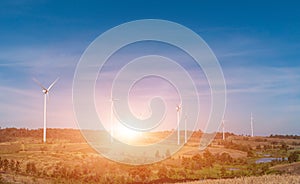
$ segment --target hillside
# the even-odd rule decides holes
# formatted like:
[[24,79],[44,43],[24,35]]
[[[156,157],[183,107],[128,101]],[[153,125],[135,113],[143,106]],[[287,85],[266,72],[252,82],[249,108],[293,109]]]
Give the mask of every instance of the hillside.
[[[2,182],[21,183],[107,183],[115,181],[122,183],[137,183],[142,182],[147,183],[178,182],[197,181],[202,180],[214,182],[221,178],[226,178],[226,181],[231,181],[232,178],[241,178],[236,181],[249,176],[257,176],[270,177],[265,175],[270,175],[273,179],[275,174],[293,174],[299,176],[299,160],[300,140],[292,138],[264,137],[250,137],[240,136],[228,133],[225,141],[221,139],[221,134],[217,134],[215,140],[204,150],[200,151],[198,148],[199,140],[202,134],[201,132],[195,132],[186,145],[176,154],[169,157],[166,151],[147,156],[152,157],[168,158],[161,162],[143,166],[133,166],[121,164],[111,161],[101,156],[86,143],[79,130],[67,129],[49,129],[48,144],[42,143],[42,130],[12,129],[0,129],[0,178]],[[171,132],[163,132],[147,133],[147,143],[159,140]],[[266,158],[279,158],[266,163],[255,163],[260,159]],[[127,159],[135,159],[129,155]]]
[[245,183],[254,184],[299,184],[300,182],[300,176],[298,175],[266,175],[262,176],[256,176],[246,177],[231,179],[226,179],[208,180],[204,180],[200,181],[190,182],[184,183],[187,184],[247,184]]

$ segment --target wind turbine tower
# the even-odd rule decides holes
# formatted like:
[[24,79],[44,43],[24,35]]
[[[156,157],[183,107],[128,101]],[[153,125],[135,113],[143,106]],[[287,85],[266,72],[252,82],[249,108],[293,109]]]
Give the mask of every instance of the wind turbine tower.
[[177,105],[176,107],[177,115],[177,144],[180,145],[180,117],[181,105]]
[[46,135],[47,123],[46,125],[47,117],[47,95],[49,98],[49,92],[51,89],[59,79],[58,77],[48,88],[45,88],[39,81],[34,78],[33,79],[42,89],[42,91],[44,95],[44,122],[43,137],[43,142],[46,143]]
[[222,137],[224,141],[225,139],[225,120],[223,120],[222,123]]
[[251,112],[251,137],[255,136],[254,135],[253,124],[253,117]]
[[185,137],[184,142],[186,145],[187,141],[187,115],[185,115],[185,130],[184,139]]
[[111,98],[111,106],[110,121],[110,134],[111,142],[113,142],[114,132],[114,125],[115,127],[114,122],[114,102],[118,100],[118,99]]

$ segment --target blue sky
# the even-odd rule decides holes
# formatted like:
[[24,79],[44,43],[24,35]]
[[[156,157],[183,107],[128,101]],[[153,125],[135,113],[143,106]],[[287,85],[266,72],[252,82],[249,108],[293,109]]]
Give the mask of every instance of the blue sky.
[[205,1],[201,2],[195,1],[180,2],[166,1],[126,1],[122,2],[108,1],[97,2],[71,1],[62,2],[61,1],[1,1],[0,6],[0,127],[22,127],[35,128],[42,127],[42,95],[37,86],[31,81],[34,76],[47,86],[58,76],[61,78],[50,95],[49,110],[49,127],[75,127],[72,105],[72,81],[75,69],[82,53],[95,38],[105,31],[122,23],[139,19],[163,19],[173,21],[183,25],[198,33],[213,50],[223,69],[228,91],[227,98],[227,107],[225,115],[228,130],[239,134],[249,134],[250,111],[254,113],[255,131],[258,135],[265,135],[273,133],[292,134],[300,134],[300,51],[300,15],[298,11],[300,4],[292,1],[277,2],[259,1],[244,2],[236,1]]

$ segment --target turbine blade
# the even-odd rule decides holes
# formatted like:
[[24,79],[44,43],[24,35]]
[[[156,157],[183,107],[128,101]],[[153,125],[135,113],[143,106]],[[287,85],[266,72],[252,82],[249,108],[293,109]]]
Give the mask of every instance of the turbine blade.
[[33,81],[42,88],[42,89],[47,90],[37,79],[33,78],[32,79]]
[[115,98],[111,97],[109,100],[110,102],[119,101],[120,99]]
[[59,79],[58,77],[48,88],[47,90],[50,91],[50,90],[55,84]]

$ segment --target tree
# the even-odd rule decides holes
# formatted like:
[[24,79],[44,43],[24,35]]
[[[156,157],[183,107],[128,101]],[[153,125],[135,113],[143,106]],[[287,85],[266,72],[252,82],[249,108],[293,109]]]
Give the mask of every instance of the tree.
[[144,167],[140,167],[138,175],[139,175],[139,176],[142,180],[143,181],[144,181],[150,176],[151,172],[152,171],[148,168],[150,167],[144,166],[146,167],[142,166]]
[[193,163],[193,169],[201,169],[202,167],[203,162],[204,162],[202,157],[199,153],[197,154],[192,157]]
[[297,151],[295,151],[291,153],[290,154],[288,157],[288,159],[289,163],[296,162],[297,161],[299,156]]
[[171,154],[169,149],[167,149],[165,154],[166,158],[172,157],[171,156]]
[[258,150],[262,149],[261,148],[261,145],[257,145],[256,148]]
[[181,169],[177,171],[177,175],[181,178],[186,178],[187,174],[184,169]]
[[268,163],[264,163],[261,168],[262,172],[262,174],[266,174],[269,169],[269,164]]
[[150,167],[145,166],[141,166],[139,167],[133,168],[129,171],[129,175],[135,180],[137,181],[135,182],[141,181],[145,182],[148,177],[149,175],[150,177],[151,171],[149,168]]
[[32,174],[36,174],[37,171],[36,166],[34,162],[28,162],[26,165],[26,173],[34,175]]
[[168,176],[166,177],[170,178],[173,178],[176,174],[176,172],[174,168],[170,168],[168,172]]
[[220,172],[221,170],[221,177],[225,177],[226,175],[226,168],[225,167],[221,167]]
[[160,158],[160,154],[158,150],[157,150],[155,154],[156,159],[157,158]]
[[1,174],[0,176],[0,183],[5,183],[4,179],[3,178]]
[[42,146],[41,148],[40,146],[40,151],[43,152],[48,150],[46,146]]
[[257,166],[258,168],[257,164],[253,163],[247,166],[247,171],[249,171],[251,175],[256,175],[257,171],[258,171]]
[[247,157],[253,157],[254,155],[252,151],[250,150],[248,150],[247,153]]
[[203,156],[205,160],[205,164],[207,167],[211,167],[214,162],[214,158],[212,154],[212,153],[207,150],[203,153]]
[[11,171],[15,171],[15,161],[14,160],[10,160],[9,165],[9,167]]
[[138,174],[139,172],[137,168],[133,168],[129,170],[129,174],[135,181],[138,176]]
[[286,151],[287,151],[289,146],[284,142],[282,142],[281,145],[281,149],[285,150]]
[[192,157],[192,161],[193,160],[197,162],[201,162],[202,161],[202,157],[199,153],[195,155]]
[[8,159],[4,159],[3,162],[2,166],[3,164],[2,168],[3,167],[4,172],[5,171],[8,171],[9,166],[9,162]]
[[191,164],[190,159],[191,158],[182,157],[181,165],[185,168],[187,169],[190,168],[190,162]]
[[15,170],[16,172],[20,172],[20,162],[18,161],[16,161]]
[[168,170],[165,166],[161,166],[159,169],[157,174],[160,179],[164,179],[167,178],[168,174]]

